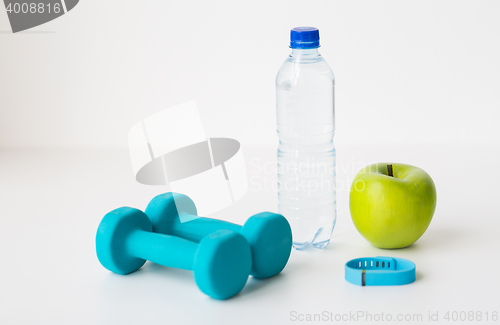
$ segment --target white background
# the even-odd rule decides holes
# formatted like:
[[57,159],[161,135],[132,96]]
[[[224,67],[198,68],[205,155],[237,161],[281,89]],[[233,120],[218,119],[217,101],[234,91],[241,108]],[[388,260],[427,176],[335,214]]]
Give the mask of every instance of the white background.
[[499,116],[500,89],[500,2],[496,1],[248,1],[176,1],[82,0],[75,9],[58,19],[20,34],[11,34],[6,12],[0,9],[0,98],[0,146],[126,146],[126,135],[131,126],[141,119],[164,108],[193,99],[197,99],[208,136],[222,135],[237,138],[245,144],[276,145],[274,78],[281,64],[289,53],[289,28],[302,25],[313,25],[320,29],[322,46],[320,50],[336,74],[337,144],[389,144],[430,143],[451,144],[500,143],[500,131],[496,122]]
[[[229,324],[269,324],[296,323],[289,313],[316,314],[325,311],[341,314],[360,311],[389,314],[423,314],[424,324],[429,312],[438,312],[442,324],[446,311],[481,311],[486,324],[484,312],[499,312],[498,252],[500,247],[497,172],[500,161],[500,86],[500,2],[492,1],[126,1],[82,0],[72,11],[58,19],[25,32],[11,34],[6,12],[0,7],[0,254],[0,324],[134,324],[145,322],[161,324],[200,323]],[[136,184],[126,148],[128,130],[138,121],[166,107],[196,99],[207,135],[237,138],[243,145],[250,185],[248,194],[233,206],[214,216],[241,223],[253,213],[277,210],[274,172],[276,147],[274,77],[288,53],[289,28],[307,24],[320,28],[322,46],[320,50],[336,74],[338,188],[338,223],[328,249],[294,252],[282,275],[265,281],[250,280],[241,294],[223,303],[206,297],[197,289],[190,272],[170,269],[147,263],[140,271],[126,277],[113,275],[100,266],[95,255],[94,235],[103,214],[123,204],[143,209],[151,198],[166,189]],[[388,251],[371,246],[355,230],[348,212],[349,183],[362,165],[381,161],[410,163],[426,170],[434,179],[438,193],[438,207],[428,231],[417,243],[407,249]],[[417,282],[401,287],[359,288],[343,280],[343,264],[354,257],[384,255],[407,258],[417,263]]]

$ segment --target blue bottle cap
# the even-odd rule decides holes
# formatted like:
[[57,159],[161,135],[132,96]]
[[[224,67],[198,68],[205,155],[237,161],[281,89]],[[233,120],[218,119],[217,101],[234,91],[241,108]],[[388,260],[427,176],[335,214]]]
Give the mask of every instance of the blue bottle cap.
[[291,30],[290,37],[290,47],[293,49],[311,49],[320,47],[319,29],[312,27],[296,27]]

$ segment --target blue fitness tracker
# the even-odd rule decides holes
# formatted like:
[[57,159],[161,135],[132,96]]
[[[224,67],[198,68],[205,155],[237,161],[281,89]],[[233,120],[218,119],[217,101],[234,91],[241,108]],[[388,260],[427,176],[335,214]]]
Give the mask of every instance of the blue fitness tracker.
[[407,259],[379,256],[377,257],[367,257],[354,259],[346,263],[345,268],[345,279],[351,283],[362,286],[398,285],[408,284],[415,281],[415,264]]

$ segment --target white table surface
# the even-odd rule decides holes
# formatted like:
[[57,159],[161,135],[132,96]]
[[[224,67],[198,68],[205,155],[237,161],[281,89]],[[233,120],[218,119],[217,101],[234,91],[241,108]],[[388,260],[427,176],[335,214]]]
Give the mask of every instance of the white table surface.
[[[323,250],[293,251],[288,265],[280,275],[266,280],[250,279],[241,293],[229,300],[219,302],[199,292],[191,272],[162,267],[149,262],[140,270],[128,276],[112,274],[100,265],[95,254],[95,232],[102,216],[114,208],[125,205],[143,209],[154,195],[165,191],[165,187],[141,185],[135,182],[127,149],[95,149],[0,150],[0,242],[2,261],[0,272],[0,324],[137,324],[141,322],[156,324],[261,324],[312,323],[305,320],[318,313],[323,323],[335,323],[335,317],[364,312],[371,314],[374,319],[390,314],[395,324],[396,317],[422,317],[419,325],[428,322],[429,313],[438,313],[439,323],[465,323],[444,320],[447,312],[482,312],[482,323],[486,323],[486,311],[492,323],[492,312],[500,312],[500,277],[498,273],[500,240],[500,192],[499,187],[500,148],[483,146],[438,146],[372,147],[339,147],[337,151],[338,171],[338,218],[330,246]],[[372,162],[388,161],[409,163],[425,169],[434,179],[438,194],[437,209],[430,227],[418,242],[408,248],[388,251],[373,247],[358,234],[352,223],[348,209],[348,199],[350,182],[360,167]],[[240,223],[252,214],[267,210],[277,212],[276,193],[269,185],[274,182],[275,148],[243,147],[251,187],[246,196],[234,205],[213,216]],[[410,259],[417,264],[417,281],[411,285],[392,287],[359,287],[344,281],[344,264],[353,257],[385,255]],[[359,317],[342,323],[364,323],[368,318]],[[267,167],[259,173],[256,166]]]

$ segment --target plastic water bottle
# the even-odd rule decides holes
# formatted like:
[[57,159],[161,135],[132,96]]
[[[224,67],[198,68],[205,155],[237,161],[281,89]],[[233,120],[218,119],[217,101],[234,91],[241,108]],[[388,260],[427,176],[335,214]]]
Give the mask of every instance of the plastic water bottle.
[[278,158],[278,196],[279,212],[287,218],[292,228],[294,249],[304,249],[310,243],[319,249],[328,246],[336,220],[336,155],[333,140],[335,128],[334,105],[334,74],[319,52],[319,29],[311,27],[298,27],[291,30],[291,44],[292,52],[279,70],[276,81],[277,129],[279,139]]

